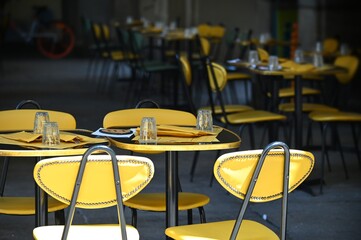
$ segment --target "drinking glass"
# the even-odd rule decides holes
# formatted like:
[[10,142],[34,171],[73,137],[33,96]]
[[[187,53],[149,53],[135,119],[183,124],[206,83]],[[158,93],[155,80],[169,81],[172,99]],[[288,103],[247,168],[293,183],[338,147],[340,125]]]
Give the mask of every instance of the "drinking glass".
[[340,54],[343,55],[348,55],[349,53],[349,49],[347,44],[343,43],[342,43],[340,47]]
[[213,126],[212,111],[208,110],[199,110],[197,116],[197,124],[196,128],[199,130],[208,131],[212,132],[213,130]]
[[303,63],[304,61],[304,54],[302,50],[300,49],[298,49],[295,51],[294,60],[296,63]]
[[51,146],[59,145],[60,143],[60,137],[59,130],[57,122],[45,122],[43,128],[42,144],[44,145]]
[[34,126],[33,133],[36,134],[42,134],[43,132],[43,126],[45,122],[49,122],[49,117],[48,112],[36,112],[34,122]]
[[139,142],[142,143],[156,143],[157,137],[157,132],[156,121],[154,117],[143,117],[141,122],[140,129],[140,133]]
[[269,56],[268,62],[269,62],[268,64],[270,72],[271,71],[278,70],[279,67],[278,58],[277,56]]
[[255,68],[258,63],[259,63],[259,59],[258,52],[255,50],[250,50],[249,52],[248,61],[251,67],[254,68]]
[[320,41],[316,42],[315,50],[316,52],[321,53],[323,50],[323,46],[322,42],[318,42]]
[[313,56],[313,65],[316,67],[322,67],[324,65],[323,58],[322,54],[318,52],[316,52]]

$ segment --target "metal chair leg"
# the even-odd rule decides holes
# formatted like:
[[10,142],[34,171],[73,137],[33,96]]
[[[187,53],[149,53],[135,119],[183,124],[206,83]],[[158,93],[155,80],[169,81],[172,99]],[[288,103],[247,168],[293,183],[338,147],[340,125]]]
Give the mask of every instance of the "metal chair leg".
[[200,220],[201,223],[206,223],[206,217],[205,212],[203,207],[199,207],[198,210],[199,210]]
[[8,157],[4,157],[4,159],[2,171],[0,182],[0,196],[4,196],[3,195],[5,189],[5,186],[7,175],[9,163],[9,159]]
[[355,149],[357,156],[357,158],[359,163],[360,171],[361,169],[361,158],[360,154],[359,147],[358,139],[356,131],[355,126],[353,123],[351,127],[352,129],[352,133],[354,141]]

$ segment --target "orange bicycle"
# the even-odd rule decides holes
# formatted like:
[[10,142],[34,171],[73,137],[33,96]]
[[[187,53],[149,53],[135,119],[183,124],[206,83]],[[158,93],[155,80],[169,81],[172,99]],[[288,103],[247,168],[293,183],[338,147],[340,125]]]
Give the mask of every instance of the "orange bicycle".
[[11,30],[17,34],[23,40],[27,43],[35,43],[37,47],[38,51],[46,57],[53,59],[58,59],[63,58],[70,54],[74,48],[75,42],[75,37],[72,29],[62,21],[58,20],[52,20],[52,15],[50,10],[45,6],[38,6],[34,8],[35,12],[34,17],[31,23],[28,32],[16,25],[14,21],[11,20],[9,21],[8,30]]

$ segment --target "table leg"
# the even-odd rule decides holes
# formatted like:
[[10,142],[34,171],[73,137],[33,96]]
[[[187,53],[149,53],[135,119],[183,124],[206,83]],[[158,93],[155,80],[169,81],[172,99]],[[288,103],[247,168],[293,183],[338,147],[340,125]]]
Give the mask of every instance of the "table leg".
[[47,194],[41,189],[37,186],[35,186],[35,213],[36,222],[35,220],[36,227],[48,225],[47,212],[48,207]]
[[[35,227],[48,225],[48,200],[47,195],[35,182]],[[40,158],[36,160],[38,161],[42,160]]]
[[300,149],[302,148],[302,76],[300,75],[296,75],[295,78],[295,148]]
[[178,164],[177,153],[172,151],[168,151],[170,152],[167,152],[166,167],[166,205],[167,203],[166,210],[166,227],[169,227],[178,225],[178,186],[177,182],[178,170]]
[[[279,102],[279,89],[280,81],[282,81],[283,77],[277,76],[271,76],[273,81],[271,85],[272,89],[271,90],[271,111],[275,113],[277,113],[279,112],[278,108]],[[270,124],[269,125],[269,142],[277,141],[278,139],[279,123],[274,122]]]

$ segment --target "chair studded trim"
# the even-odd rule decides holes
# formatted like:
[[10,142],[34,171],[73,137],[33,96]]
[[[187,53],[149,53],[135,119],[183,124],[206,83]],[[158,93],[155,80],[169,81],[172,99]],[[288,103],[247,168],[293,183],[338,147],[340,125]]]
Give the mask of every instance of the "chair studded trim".
[[[244,186],[248,186],[252,176],[248,175],[243,176],[242,172],[242,168],[247,169],[256,167],[258,159],[261,157],[262,150],[241,151],[239,154],[225,154],[219,164],[215,169],[214,173],[219,182],[234,195],[242,199],[245,197],[247,190]],[[314,166],[313,156],[307,152],[296,150],[290,150],[291,162],[290,168],[293,169],[303,167],[296,172],[298,173],[291,175],[289,183],[289,192],[290,192],[297,188],[310,174]],[[267,156],[258,181],[262,181],[267,176],[262,176],[262,170],[269,176],[270,173],[274,175],[273,181],[277,181],[281,182],[283,178],[276,176],[282,176],[282,172],[277,172],[277,170],[269,171],[270,168],[279,169],[278,165],[283,164],[284,152],[280,150],[272,150]],[[283,193],[281,185],[273,182],[269,182],[267,191],[262,187],[262,194],[258,194],[257,184],[256,186],[250,200],[254,202],[264,202],[274,200],[282,197]],[[245,166],[239,168],[240,164]],[[304,162],[302,165],[300,161]],[[239,166],[235,168],[236,164]],[[276,185],[279,187],[272,187]]]

